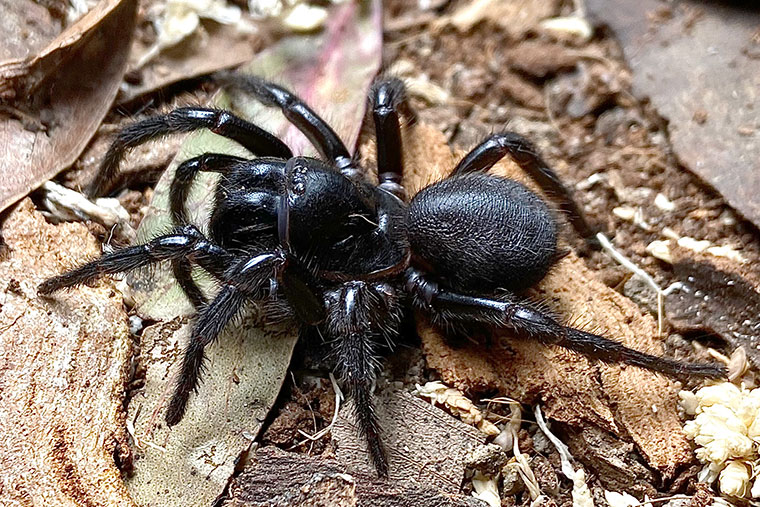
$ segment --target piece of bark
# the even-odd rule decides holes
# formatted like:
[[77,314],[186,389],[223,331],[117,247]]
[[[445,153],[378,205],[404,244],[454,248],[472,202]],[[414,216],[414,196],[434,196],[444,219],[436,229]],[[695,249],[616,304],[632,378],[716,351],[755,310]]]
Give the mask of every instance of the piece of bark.
[[540,80],[546,79],[563,71],[572,70],[584,56],[584,53],[572,48],[567,47],[559,43],[554,43],[535,41],[525,41],[519,45],[504,51],[506,61],[510,68],[533,78]]
[[118,90],[126,65],[137,8],[137,0],[108,0],[100,3],[82,18],[63,32],[33,57],[10,60],[0,63],[0,97],[8,104],[9,116],[0,121],[0,170],[4,177],[0,189],[0,212],[4,209],[73,163],[85,147],[108,110]]
[[[383,444],[387,452],[389,473],[389,481],[394,484],[417,483],[426,485],[443,494],[454,495],[459,494],[467,464],[474,451],[485,444],[486,436],[475,428],[465,424],[438,408],[405,392],[376,393],[376,408],[382,431]],[[371,463],[365,440],[360,434],[353,415],[353,406],[347,405],[342,408],[340,417],[332,429],[332,441],[336,448],[337,459],[345,466],[347,471],[358,479],[370,481],[376,480],[378,474]]]
[[485,435],[429,403],[404,392],[385,391],[376,394],[377,412],[383,432],[383,442],[388,453],[390,476],[386,479],[379,478],[369,461],[366,445],[355,424],[351,405],[344,405],[332,430],[332,443],[335,448],[335,456],[311,457],[271,448],[258,449],[242,474],[235,479],[230,488],[229,506],[300,505],[308,503],[323,505],[357,505],[397,507],[470,506],[484,505],[479,500],[463,495],[460,491],[467,465],[485,448]]
[[[421,319],[418,329],[428,364],[439,372],[445,382],[472,394],[497,391],[527,404],[541,403],[548,417],[575,426],[590,424],[633,440],[651,466],[668,478],[679,468],[693,459],[689,442],[685,438],[676,411],[677,401],[675,385],[665,377],[639,368],[591,362],[581,355],[556,347],[547,347],[530,340],[512,338],[506,330],[498,333],[491,348],[469,342],[453,348],[438,331],[428,326]],[[564,321],[621,342],[630,347],[649,353],[662,354],[662,346],[655,338],[657,330],[654,320],[629,300],[598,281],[572,251],[561,260],[531,294]],[[443,177],[453,166],[453,157],[442,134],[424,125],[418,125],[405,136],[405,185],[412,195],[422,186]],[[519,180],[536,190],[536,186],[526,178],[518,166],[510,161],[502,161],[491,172]]]
[[4,505],[91,506],[133,506],[114,461],[115,456],[128,457],[123,406],[124,391],[128,376],[131,347],[121,296],[108,280],[55,294],[48,298],[37,298],[36,287],[42,280],[100,253],[96,241],[84,225],[77,223],[47,224],[28,198],[10,212],[3,225],[1,233],[9,249],[0,264],[0,349],[4,363],[0,371],[0,467],[3,476],[0,488],[0,503]]
[[566,425],[564,435],[572,456],[580,461],[593,467],[598,478],[602,485],[609,490],[616,491],[626,491],[639,497],[647,495],[651,498],[657,494],[657,490],[655,486],[658,482],[656,475],[639,460],[634,451],[632,444],[621,440],[613,435],[596,427],[590,426],[583,428],[575,428]]
[[229,490],[229,498],[224,502],[224,507],[267,507],[299,505],[327,505],[339,507],[358,506],[358,498],[355,479],[344,472],[343,468],[334,459],[310,456],[287,452],[275,447],[266,447],[256,451],[243,472],[232,483]]
[[483,503],[475,498],[459,495],[445,495],[424,484],[401,484],[377,479],[363,480],[346,473],[344,467],[333,457],[313,457],[301,454],[287,452],[274,447],[267,447],[256,451],[247,467],[232,483],[229,490],[229,496],[223,507],[287,507],[297,505],[317,505],[342,507],[355,506],[394,507],[483,507]]

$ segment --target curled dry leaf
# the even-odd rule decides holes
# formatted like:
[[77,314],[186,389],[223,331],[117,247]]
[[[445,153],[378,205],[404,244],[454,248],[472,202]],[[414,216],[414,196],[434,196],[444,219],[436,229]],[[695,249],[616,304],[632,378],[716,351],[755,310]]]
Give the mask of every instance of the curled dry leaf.
[[[230,327],[208,350],[209,362],[204,381],[196,396],[192,397],[186,417],[169,431],[163,426],[163,406],[173,386],[172,365],[180,355],[190,325],[184,317],[193,312],[191,307],[167,269],[158,268],[148,273],[136,273],[128,278],[138,304],[137,311],[142,317],[162,322],[143,332],[141,356],[146,367],[146,387],[130,403],[128,417],[140,446],[134,474],[128,478],[129,491],[142,504],[164,504],[167,493],[185,503],[210,504],[224,489],[241,454],[248,449],[276,398],[285,375],[297,337],[296,329],[264,328],[247,319]],[[270,77],[295,91],[328,119],[341,118],[342,122],[335,125],[343,140],[351,147],[358,135],[370,82],[379,68],[381,40],[379,2],[374,1],[371,9],[364,9],[350,1],[337,7],[323,36],[285,38],[261,54],[245,68],[245,72]],[[227,153],[251,157],[241,147],[208,131],[191,135],[183,145],[176,159],[157,185],[150,208],[138,231],[138,242],[159,234],[172,227],[168,208],[168,190],[175,169],[180,161],[205,152]],[[289,133],[289,125],[280,113],[240,97],[235,103],[235,110],[242,116],[285,139],[296,152],[305,144]],[[200,176],[187,201],[189,214],[194,223],[205,225],[213,199],[209,196],[217,175]],[[230,107],[230,99],[222,94],[215,103],[219,107]]]
[[757,332],[760,327],[760,283],[755,266],[739,265],[728,260],[711,258],[707,254],[693,258],[676,258],[673,267],[674,273],[678,280],[682,280],[682,287],[668,296],[665,301],[666,312],[670,321],[678,332],[706,332],[718,335],[733,347],[744,347],[749,360],[756,368],[760,366],[760,336]]
[[29,200],[25,200],[10,212],[2,227],[2,235],[10,251],[0,263],[0,348],[4,364],[0,372],[0,468],[3,472],[0,500],[1,505],[32,505],[63,506],[96,505],[133,506],[114,461],[114,455],[128,458],[123,407],[124,390],[129,372],[130,342],[121,297],[110,280],[58,294],[48,299],[37,298],[36,287],[42,280],[99,253],[96,241],[84,225],[77,223],[48,225]]
[[125,68],[134,25],[137,6],[137,0],[107,0],[100,4],[33,56],[0,62],[0,98],[9,105],[3,109],[6,114],[0,118],[0,167],[3,173],[3,182],[0,186],[0,212],[4,209],[74,162],[86,145],[108,110],[118,90]]
[[[557,347],[547,347],[533,341],[512,339],[506,331],[501,333],[502,342],[484,353],[484,345],[466,344],[457,348],[450,347],[442,335],[422,321],[418,326],[428,364],[440,372],[443,380],[469,394],[498,391],[524,403],[542,402],[547,417],[576,426],[592,425],[618,435],[630,435],[650,465],[668,478],[681,466],[692,461],[690,446],[683,433],[676,411],[676,394],[670,381],[662,376],[633,367],[589,362],[585,357]],[[642,351],[661,355],[662,347],[655,339],[657,331],[655,321],[632,302],[595,279],[594,275],[573,252],[561,259],[552,271],[534,290],[534,297],[544,302],[552,311],[570,321],[583,317],[583,322],[574,321],[574,325],[588,328]],[[457,159],[450,151],[442,134],[425,125],[418,125],[405,136],[405,167],[410,168],[404,184],[412,191],[447,174]],[[515,164],[505,160],[493,169],[496,173],[517,179],[536,189]]]

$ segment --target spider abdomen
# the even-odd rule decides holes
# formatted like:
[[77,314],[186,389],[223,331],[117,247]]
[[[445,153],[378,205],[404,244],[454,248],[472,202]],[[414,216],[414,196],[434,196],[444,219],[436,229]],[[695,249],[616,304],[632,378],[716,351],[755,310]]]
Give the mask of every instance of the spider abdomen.
[[555,219],[546,204],[534,193],[518,182],[489,174],[477,173],[448,178],[423,189],[412,199],[407,212],[408,236],[414,259],[431,269],[432,273],[456,290],[484,292],[502,288],[514,291],[526,289],[542,279],[556,259],[557,245],[557,227]]

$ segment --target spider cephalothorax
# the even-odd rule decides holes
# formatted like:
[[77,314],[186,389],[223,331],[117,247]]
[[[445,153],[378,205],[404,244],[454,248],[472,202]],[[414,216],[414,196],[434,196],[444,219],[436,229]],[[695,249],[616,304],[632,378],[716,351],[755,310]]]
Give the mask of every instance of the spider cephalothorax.
[[[670,374],[721,376],[724,370],[716,366],[684,363],[639,352],[609,339],[564,325],[519,298],[519,294],[542,279],[557,259],[557,223],[547,204],[522,184],[487,173],[503,156],[511,156],[540,185],[558,198],[558,204],[579,232],[588,237],[590,230],[566,188],[525,138],[513,133],[494,134],[466,155],[447,178],[426,187],[408,200],[403,186],[399,111],[405,104],[404,86],[398,79],[379,80],[373,87],[371,105],[375,124],[379,184],[371,184],[333,130],[305,103],[281,87],[252,76],[225,73],[218,78],[222,84],[251,94],[266,104],[275,106],[312,141],[324,160],[293,156],[289,148],[269,133],[227,111],[201,108],[183,108],[135,123],[121,131],[108,152],[89,193],[98,194],[113,177],[126,150],[162,135],[205,128],[240,143],[258,158],[248,159],[209,152],[180,163],[171,185],[170,206],[177,230],[140,245],[119,250],[40,284],[41,295],[86,282],[103,275],[124,272],[161,261],[171,261],[175,278],[199,313],[181,363],[181,371],[165,417],[169,425],[177,424],[183,417],[190,393],[197,388],[205,349],[248,301],[288,315],[304,326],[316,326],[333,345],[338,370],[355,403],[357,419],[377,471],[385,476],[387,465],[371,393],[377,371],[377,348],[396,338],[402,316],[410,306],[428,314],[437,325],[460,327],[469,323],[509,328],[516,334],[572,349],[603,361],[623,362]],[[220,173],[207,237],[187,221],[185,202],[194,177],[201,171]],[[190,276],[194,265],[216,277],[221,288],[210,302]]]

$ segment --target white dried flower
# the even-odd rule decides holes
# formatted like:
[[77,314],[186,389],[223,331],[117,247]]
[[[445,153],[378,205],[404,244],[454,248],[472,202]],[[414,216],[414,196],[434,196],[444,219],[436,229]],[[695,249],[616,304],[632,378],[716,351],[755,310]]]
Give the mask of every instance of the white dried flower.
[[610,506],[611,507],[629,507],[641,505],[638,499],[629,494],[625,492],[620,493],[612,491],[604,490],[604,495],[605,499]]
[[701,408],[719,404],[725,406],[734,406],[737,399],[741,396],[741,392],[739,388],[733,384],[728,382],[724,382],[715,385],[707,386],[702,388],[695,394],[699,402]]
[[573,482],[573,488],[571,494],[573,503],[573,507],[594,507],[593,499],[590,491],[585,481],[585,472],[580,468],[575,471]]
[[689,415],[695,415],[700,406],[700,402],[695,393],[688,391],[683,390],[678,393],[679,401],[679,407],[683,410],[684,414]]
[[696,395],[690,391],[680,391],[678,395],[679,397],[679,405],[686,415],[695,415],[697,410],[699,406],[699,400]]
[[742,461],[730,461],[720,474],[719,481],[721,493],[731,496],[742,497],[747,493],[750,477],[750,470]]
[[498,477],[494,477],[486,476],[479,472],[478,471],[472,479],[473,489],[472,496],[486,502],[491,507],[501,507],[501,500],[498,489]]
[[760,389],[751,390],[725,382],[701,388],[695,394],[680,393],[681,406],[686,414],[697,414],[695,418],[684,425],[684,433],[699,446],[696,450],[696,457],[706,465],[698,477],[700,481],[711,483],[718,479],[721,492],[726,495],[741,497],[751,494],[760,494],[760,485],[756,480],[750,492],[750,480],[753,463],[758,462],[758,444],[760,444]]
[[310,5],[303,3],[299,3],[292,8],[285,16],[282,23],[289,29],[298,32],[310,32],[322,27],[326,21],[328,16],[328,11],[323,7]]

